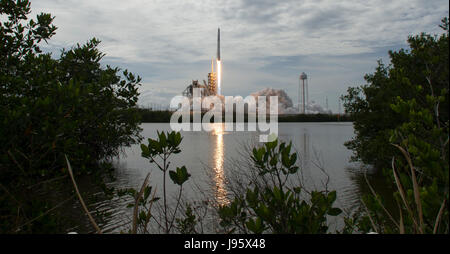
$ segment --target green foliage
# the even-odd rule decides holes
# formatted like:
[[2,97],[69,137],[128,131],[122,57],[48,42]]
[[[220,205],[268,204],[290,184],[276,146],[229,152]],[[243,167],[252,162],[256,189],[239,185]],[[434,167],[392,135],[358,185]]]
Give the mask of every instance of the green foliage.
[[177,167],[176,170],[177,171],[169,171],[169,174],[172,181],[176,184],[181,186],[184,182],[186,182],[191,175],[188,172],[187,174],[187,170],[185,166],[180,167],[182,168]]
[[[188,172],[185,166],[177,167],[175,171],[169,169],[170,162],[169,159],[173,154],[177,154],[181,152],[180,145],[182,140],[181,133],[173,131],[171,132],[157,132],[157,139],[148,138],[148,145],[141,144],[142,157],[149,159],[149,162],[155,164],[163,173],[163,206],[164,226],[160,225],[166,233],[171,232],[175,218],[181,199],[183,185],[189,178],[191,176]],[[169,176],[174,183],[179,186],[179,190],[178,197],[176,201],[176,206],[171,216],[169,214],[170,210],[167,203],[166,184],[166,178],[167,172],[169,172]]]
[[185,216],[183,219],[177,218],[176,221],[177,223],[177,227],[181,234],[192,234],[197,233],[196,228],[197,222],[197,218],[193,211],[192,207],[188,204],[185,210]]
[[[343,96],[345,112],[351,114],[354,120],[354,127],[356,135],[354,139],[346,143],[346,147],[353,150],[355,154],[353,158],[381,168],[390,167],[391,156],[398,155],[398,150],[390,145],[391,131],[408,121],[408,116],[398,112],[392,108],[391,104],[397,104],[399,96],[404,101],[414,100],[419,107],[433,111],[427,99],[427,95],[441,96],[444,98],[440,105],[439,121],[444,122],[448,119],[448,73],[449,69],[448,48],[448,28],[439,38],[424,33],[417,36],[409,36],[408,41],[410,50],[401,49],[397,52],[389,51],[391,65],[386,66],[380,61],[375,73],[364,76],[368,84],[361,86],[348,88],[347,95]],[[445,27],[445,18],[441,27]],[[432,84],[430,87],[429,80]]]
[[254,161],[255,165],[259,170],[259,175],[263,176],[268,173],[276,178],[276,183],[279,189],[282,189],[286,182],[288,178],[289,174],[294,174],[298,171],[299,167],[295,165],[297,158],[297,153],[290,153],[292,145],[290,142],[286,147],[286,143],[281,143],[276,150],[278,143],[278,139],[272,142],[268,142],[263,146],[258,149],[254,147],[253,152],[252,160]]
[[[347,100],[346,109],[355,114],[355,129],[358,136],[346,145],[356,151],[357,156],[364,161],[371,162],[368,157],[372,156],[381,165],[385,165],[385,172],[398,190],[393,194],[399,208],[395,216],[385,209],[380,196],[372,195],[362,198],[368,214],[359,219],[359,227],[362,232],[373,230],[384,233],[449,233],[448,211],[449,189],[449,120],[448,116],[449,104],[448,94],[449,90],[448,18],[443,18],[441,27],[446,31],[438,38],[423,34],[408,39],[412,51],[390,52],[393,68],[380,70],[370,77],[372,84],[361,88],[350,88],[348,96],[343,97]],[[359,97],[358,92],[364,92],[365,98]]]
[[327,216],[338,216],[342,211],[338,208],[332,206],[336,198],[336,191],[324,192],[314,191],[310,193],[308,202],[301,198],[302,191],[302,187],[288,188],[286,182],[289,176],[297,173],[299,167],[295,165],[297,158],[297,153],[291,153],[291,144],[287,145],[283,142],[278,145],[278,140],[266,143],[261,147],[253,149],[253,154],[252,159],[254,164],[258,171],[261,178],[267,177],[269,179],[262,185],[255,183],[253,188],[248,188],[246,195],[238,196],[229,204],[221,207],[218,212],[221,219],[220,225],[230,232],[253,233],[259,234],[267,232],[274,233],[305,233],[309,234],[318,233],[326,233],[328,229],[327,222]]
[[157,132],[158,136],[158,139],[154,139],[148,138],[148,145],[142,144],[141,145],[142,154],[141,152],[142,157],[146,158],[150,160],[150,162],[155,162],[160,169],[165,172],[167,169],[166,167],[162,167],[153,159],[158,156],[163,156],[166,160],[173,154],[177,154],[181,152],[179,146],[182,140],[181,133],[173,131],[167,134],[164,132]]
[[[39,42],[46,42],[55,34],[56,28],[52,23],[54,18],[49,14],[39,14],[36,19],[27,19],[31,10],[29,1],[25,0],[0,1],[0,13],[3,21],[0,25],[0,140],[0,181],[5,187],[0,194],[3,198],[8,194],[10,200],[20,196],[26,198],[26,186],[66,174],[63,154],[67,154],[77,170],[76,174],[92,172],[98,169],[97,161],[118,155],[120,147],[130,145],[139,141],[139,116],[135,109],[138,96],[137,87],[142,80],[125,70],[120,74],[120,69],[107,66],[102,68],[100,61],[104,55],[97,48],[100,41],[94,38],[84,45],[78,45],[68,50],[63,50],[58,59],[53,59],[50,53],[44,54],[39,47]],[[8,232],[30,215],[27,211],[32,210],[22,199],[17,202],[7,202],[12,207],[21,207],[18,217],[17,210],[12,214],[2,207],[0,212],[5,220],[15,222],[1,229]]]
[[127,208],[134,208],[134,212],[132,228],[127,233],[134,233],[134,234],[139,232],[144,233],[148,233],[148,225],[153,215],[152,212],[152,208],[153,204],[161,198],[155,196],[156,192],[152,188],[151,186],[148,186],[148,177],[140,189],[142,190],[138,192],[138,191],[132,188],[117,190],[118,197],[122,198],[125,196],[131,197],[133,202],[128,203]]

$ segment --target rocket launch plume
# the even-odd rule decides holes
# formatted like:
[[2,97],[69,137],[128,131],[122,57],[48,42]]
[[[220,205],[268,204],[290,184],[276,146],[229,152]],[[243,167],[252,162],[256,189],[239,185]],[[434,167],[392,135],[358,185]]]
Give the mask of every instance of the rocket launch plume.
[[220,28],[218,28],[218,33],[217,50],[217,94],[220,95],[221,95],[221,64],[220,47]]
[[220,95],[221,95],[221,61],[219,60],[217,60],[217,94]]

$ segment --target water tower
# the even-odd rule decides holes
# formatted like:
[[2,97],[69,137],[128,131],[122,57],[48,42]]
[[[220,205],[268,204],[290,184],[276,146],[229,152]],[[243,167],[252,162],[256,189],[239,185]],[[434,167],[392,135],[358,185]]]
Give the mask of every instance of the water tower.
[[[299,78],[299,92],[298,101],[299,113],[300,111],[300,104],[301,106],[302,104],[302,111],[301,111],[304,115],[306,112],[306,106],[308,105],[309,101],[308,88],[307,77],[306,73],[302,72]],[[306,89],[306,94],[305,91],[305,87]],[[300,99],[301,101],[301,105],[300,103]]]

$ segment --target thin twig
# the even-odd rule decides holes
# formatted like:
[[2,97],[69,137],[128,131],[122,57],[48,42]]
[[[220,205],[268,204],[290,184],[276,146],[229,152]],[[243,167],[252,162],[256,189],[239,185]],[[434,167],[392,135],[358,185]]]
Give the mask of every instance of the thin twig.
[[396,185],[403,202],[416,228],[420,228],[419,227],[412,211],[406,199],[406,196],[404,190],[402,186],[399,178],[396,172],[394,164],[394,158],[393,156],[392,163],[392,168],[395,181]]
[[414,166],[412,164],[411,158],[408,152],[402,147],[398,145],[394,144],[393,145],[395,146],[402,152],[408,163],[411,171],[411,177],[413,184],[414,197],[418,211],[419,219],[420,226],[419,231],[423,234],[424,227],[423,214],[421,201],[420,196],[420,192],[418,184]]
[[154,201],[154,199],[157,189],[157,187],[155,187],[155,191],[154,189],[150,205],[148,209],[148,213],[147,214],[145,223],[144,227],[144,231],[148,233],[147,227],[151,217],[152,217],[152,216],[151,212]]
[[382,203],[381,201],[376,194],[375,190],[374,190],[369,181],[367,178],[367,175],[365,171],[364,176],[365,180],[372,194],[375,198],[381,207],[391,220],[397,227],[398,228],[400,229],[400,225],[395,221],[391,214],[390,214]]
[[64,176],[57,177],[47,180],[40,182],[37,183],[27,187],[27,189],[31,189],[39,185],[52,182],[55,181],[63,179],[67,177],[67,175],[62,175]]
[[438,229],[439,223],[441,219],[441,217],[444,211],[446,200],[446,198],[444,198],[444,199],[441,206],[436,219],[433,231],[433,234],[436,234]]
[[396,202],[399,210],[399,214],[400,220],[399,225],[400,223],[399,230],[400,234],[405,234],[405,229],[403,219],[403,215],[401,207],[397,199]]
[[372,226],[376,233],[380,233],[378,232],[377,231],[377,227],[376,227],[374,222],[366,205],[362,199],[360,199],[361,202],[367,213]]
[[182,184],[180,187],[179,195],[178,197],[176,206],[173,214],[172,219],[169,226],[169,231],[170,231],[173,225],[173,223],[175,219],[177,210],[179,206],[181,198],[182,190]]
[[61,202],[52,208],[43,213],[36,217],[17,227],[15,231],[17,232],[22,228],[27,225],[50,213],[52,211],[56,209],[61,206],[68,201],[72,200],[73,199],[75,195],[72,195],[71,197]]
[[11,196],[12,199],[17,203],[19,207],[22,205],[8,190],[4,185],[0,183],[0,187],[10,196]]
[[78,189],[78,187],[74,178],[73,172],[69,161],[67,157],[67,155],[65,155],[66,162],[68,166],[68,170],[74,186],[76,192],[80,202],[91,223],[94,227],[99,235],[100,234],[103,233],[102,232],[88,210],[84,202]]
[[148,184],[149,176],[150,178],[150,173],[148,173],[141,187],[140,191],[135,198],[135,203],[133,215],[132,232],[130,233],[135,234],[137,233],[137,220],[139,207],[139,203]]
[[164,156],[163,163],[164,167],[163,174],[163,193],[164,201],[163,199],[164,204],[164,208],[165,224],[165,233],[167,234],[169,233],[168,229],[168,215],[167,206],[166,189],[166,161],[167,159],[166,154],[164,151]]
[[12,151],[8,150],[8,154],[11,158],[13,161],[22,172],[25,175],[27,175],[23,167],[19,164],[15,158],[15,156],[10,152]]

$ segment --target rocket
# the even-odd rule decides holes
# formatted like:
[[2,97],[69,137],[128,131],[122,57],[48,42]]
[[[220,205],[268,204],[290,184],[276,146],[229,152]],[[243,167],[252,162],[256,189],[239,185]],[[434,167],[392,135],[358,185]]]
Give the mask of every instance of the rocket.
[[218,32],[217,43],[217,60],[219,61],[221,60],[220,55],[220,28],[218,28]]
[[217,49],[217,62],[216,60],[217,68],[217,94],[220,95],[221,95],[221,76],[221,65],[220,48],[220,28],[218,28]]

